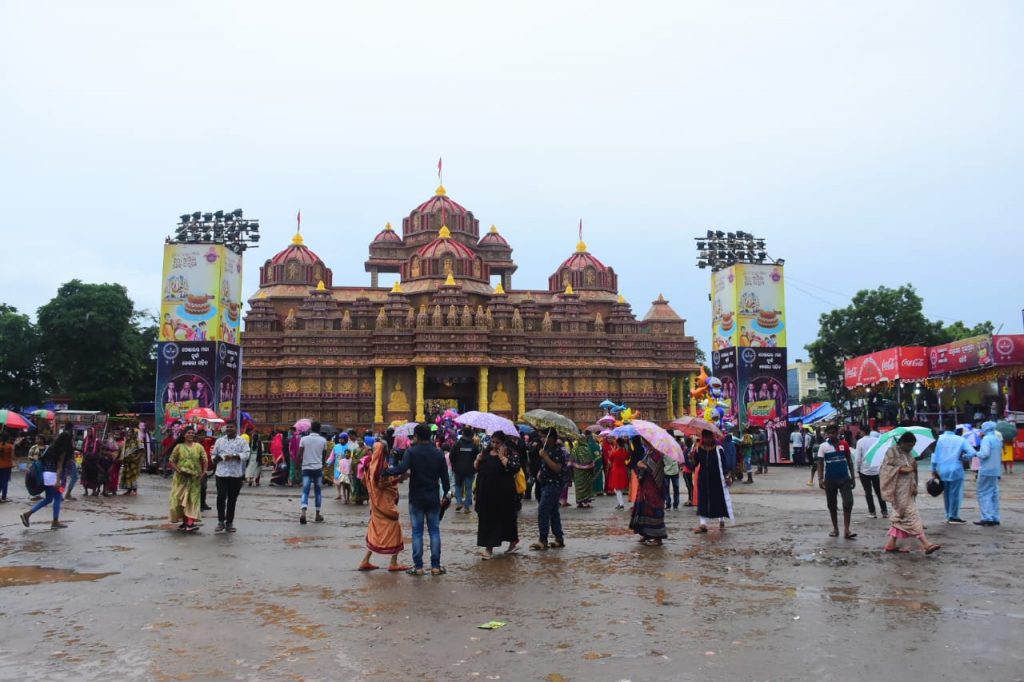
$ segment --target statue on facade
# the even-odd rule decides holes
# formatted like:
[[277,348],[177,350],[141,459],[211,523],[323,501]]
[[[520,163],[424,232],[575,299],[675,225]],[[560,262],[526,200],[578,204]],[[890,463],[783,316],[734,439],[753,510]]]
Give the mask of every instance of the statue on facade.
[[476,311],[475,315],[475,319],[476,327],[481,330],[487,328],[486,322],[486,318],[484,313],[482,305],[478,305]]
[[492,308],[488,307],[485,312],[485,325],[487,329],[493,329],[494,325],[494,320]]
[[415,325],[418,328],[426,327],[428,322],[428,318],[426,310],[426,304],[421,304],[419,311],[416,317]]
[[473,326],[473,318],[471,310],[467,304],[465,304],[462,311],[461,320],[461,326],[465,327],[469,327]]
[[458,320],[458,313],[455,304],[450,304],[446,318],[447,326],[453,327],[457,326]]
[[441,309],[439,304],[435,306],[432,316],[432,326],[437,327],[441,327],[443,324],[443,317]]
[[522,332],[524,328],[523,321],[520,313],[519,308],[515,308],[512,316],[511,323],[513,331]]
[[504,389],[503,382],[499,381],[496,385],[496,389],[491,396],[490,408],[494,411],[511,411],[512,409],[508,394]]
[[405,326],[410,329],[414,327],[416,323],[416,314],[412,307],[410,307],[407,312],[405,323]]
[[375,329],[385,329],[388,325],[388,320],[386,312],[383,306],[379,310],[375,324]]
[[390,394],[387,406],[388,412],[407,412],[410,408],[408,400],[403,390],[400,382],[396,382],[394,389]]
[[605,324],[602,316],[600,312],[596,312],[594,323],[594,328],[595,332],[600,333],[605,333]]
[[553,322],[549,311],[545,313],[542,322],[542,332],[549,333],[553,331]]
[[297,322],[296,313],[294,308],[290,308],[286,317],[284,324],[285,329],[290,330],[295,330],[297,327]]

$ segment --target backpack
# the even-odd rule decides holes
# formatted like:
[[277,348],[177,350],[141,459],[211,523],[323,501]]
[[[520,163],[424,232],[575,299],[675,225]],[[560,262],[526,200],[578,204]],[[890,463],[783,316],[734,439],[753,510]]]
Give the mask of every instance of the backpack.
[[32,462],[26,472],[25,481],[26,489],[31,496],[41,495],[44,492],[43,475],[44,470],[41,458]]

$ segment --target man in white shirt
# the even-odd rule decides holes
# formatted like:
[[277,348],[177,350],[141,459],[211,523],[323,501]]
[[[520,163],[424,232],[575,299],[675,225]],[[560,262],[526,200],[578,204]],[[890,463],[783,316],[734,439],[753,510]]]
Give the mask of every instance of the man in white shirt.
[[862,436],[857,442],[854,453],[855,468],[860,478],[867,502],[870,518],[877,518],[872,491],[878,498],[883,518],[888,518],[888,511],[886,503],[882,498],[880,491],[880,468],[885,455],[876,456],[871,464],[867,464],[866,457],[868,452],[878,441],[880,434],[876,431],[871,431],[868,435]]
[[225,428],[226,435],[217,439],[211,451],[211,455],[216,467],[215,474],[216,478],[218,523],[216,532],[228,531],[232,533],[236,531],[233,523],[234,519],[236,504],[243,482],[246,463],[250,452],[248,443],[237,435],[237,428],[235,422],[229,422]]
[[315,503],[316,509],[315,522],[320,523],[324,520],[321,514],[322,496],[322,487],[324,463],[324,455],[327,443],[326,439],[319,434],[321,425],[317,420],[311,423],[311,432],[300,439],[299,444],[299,451],[301,459],[303,489],[301,499],[301,507],[300,524],[307,524],[306,514],[311,484],[315,490]]
[[794,429],[790,436],[790,442],[792,454],[792,460],[796,466],[804,464],[804,454],[803,425],[803,421],[797,421]]

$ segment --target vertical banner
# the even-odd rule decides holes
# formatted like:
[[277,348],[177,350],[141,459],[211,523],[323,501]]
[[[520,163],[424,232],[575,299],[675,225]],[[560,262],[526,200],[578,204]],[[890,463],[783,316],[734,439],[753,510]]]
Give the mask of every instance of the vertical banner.
[[768,453],[769,463],[789,463],[788,438],[789,433],[788,414],[787,367],[787,352],[785,348],[747,348],[737,349],[738,364],[737,371],[740,394],[739,405],[739,421],[743,429],[752,426],[765,429],[768,439]]
[[738,327],[735,345],[742,347],[773,348],[786,346],[786,332],[783,270],[782,266],[759,264],[740,264],[733,267],[735,273]]
[[728,348],[723,350],[712,352],[712,374],[722,382],[722,389],[723,399],[729,401],[729,406],[726,412],[726,422],[736,425],[741,424],[739,415],[740,401],[740,388],[739,377],[737,373],[737,348]]
[[712,351],[730,348],[737,346],[738,333],[737,306],[737,265],[712,273],[711,278],[712,322]]
[[196,408],[215,408],[216,374],[217,367],[216,346],[215,342],[195,342],[189,343],[159,342],[158,346],[155,415],[158,429],[168,422],[181,418],[190,410]]
[[242,258],[222,245],[204,244],[165,244],[164,251],[159,341],[196,342],[224,340],[235,344],[239,339],[239,321],[241,316]]
[[218,344],[216,373],[217,387],[217,404],[215,408],[221,418],[227,421],[232,420],[239,402],[240,388],[240,346],[222,342]]

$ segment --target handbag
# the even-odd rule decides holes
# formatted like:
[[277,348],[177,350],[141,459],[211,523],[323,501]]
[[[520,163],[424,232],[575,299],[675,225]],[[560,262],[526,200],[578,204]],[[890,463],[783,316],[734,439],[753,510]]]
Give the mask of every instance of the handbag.
[[515,474],[515,485],[517,494],[521,495],[525,494],[527,487],[526,475],[521,467]]

